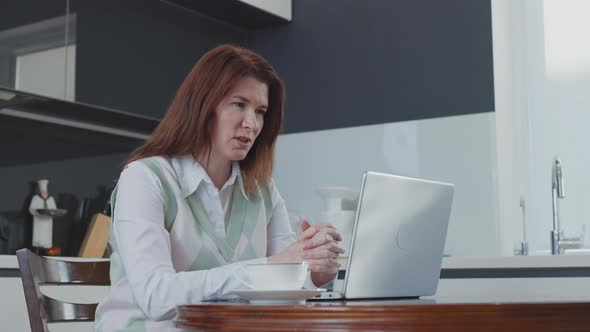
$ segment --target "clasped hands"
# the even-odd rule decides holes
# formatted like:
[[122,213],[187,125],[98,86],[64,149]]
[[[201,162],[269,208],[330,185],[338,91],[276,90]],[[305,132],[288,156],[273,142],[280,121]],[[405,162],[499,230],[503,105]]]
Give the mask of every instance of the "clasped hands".
[[268,260],[272,262],[289,261],[306,261],[312,274],[316,274],[317,281],[323,281],[334,277],[337,272],[340,265],[337,261],[338,255],[344,253],[344,250],[338,246],[336,241],[341,241],[342,237],[332,225],[320,223],[316,225],[311,225],[308,220],[303,219],[300,223],[301,232],[296,241],[286,249],[277,255],[271,256]]

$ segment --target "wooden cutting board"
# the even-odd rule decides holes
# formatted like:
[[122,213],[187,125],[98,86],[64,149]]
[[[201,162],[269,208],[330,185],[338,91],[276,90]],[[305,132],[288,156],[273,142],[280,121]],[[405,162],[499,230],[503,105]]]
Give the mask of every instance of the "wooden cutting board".
[[92,218],[90,224],[86,233],[79,252],[79,257],[98,258],[103,258],[108,242],[109,237],[111,220],[110,217],[102,213],[97,213]]

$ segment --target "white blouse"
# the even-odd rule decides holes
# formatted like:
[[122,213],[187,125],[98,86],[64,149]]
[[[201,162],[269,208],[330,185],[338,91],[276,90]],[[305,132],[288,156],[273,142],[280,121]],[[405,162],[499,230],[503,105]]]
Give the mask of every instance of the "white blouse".
[[[109,294],[98,306],[96,314],[96,330],[101,331],[112,331],[138,328],[147,331],[175,331],[171,320],[178,305],[197,303],[203,300],[233,298],[232,291],[238,289],[250,289],[244,267],[245,262],[265,262],[268,256],[279,253],[295,241],[295,235],[291,228],[285,203],[273,183],[268,187],[272,205],[272,214],[267,226],[254,228],[252,237],[253,241],[242,244],[242,238],[236,247],[251,245],[259,258],[247,261],[238,262],[239,256],[232,258],[230,264],[205,270],[191,271],[190,264],[196,258],[189,255],[200,250],[190,236],[187,225],[193,225],[194,221],[184,205],[179,204],[172,231],[167,231],[164,224],[163,193],[161,180],[142,162],[132,162],[122,171],[118,184],[111,234],[117,245],[117,257],[111,259],[119,259],[124,269],[119,275],[111,270],[112,285]],[[236,185],[244,194],[238,162],[233,164],[231,176],[219,192],[201,165],[190,156],[172,157],[170,161],[160,163],[169,168],[167,174],[176,174],[180,190],[177,194],[179,201],[196,192],[208,217],[218,235],[225,236],[232,204],[232,194]],[[314,287],[308,274],[307,287]],[[257,217],[266,219],[263,212]]]

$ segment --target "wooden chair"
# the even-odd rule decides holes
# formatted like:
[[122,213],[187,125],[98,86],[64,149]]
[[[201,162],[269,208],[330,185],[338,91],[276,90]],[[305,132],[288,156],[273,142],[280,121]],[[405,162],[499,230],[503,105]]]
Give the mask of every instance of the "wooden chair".
[[21,249],[16,252],[27,308],[31,328],[31,332],[48,332],[47,324],[55,322],[69,322],[94,321],[97,304],[81,304],[62,301],[46,296],[40,292],[39,285],[97,285],[106,286],[110,285],[109,274],[110,261],[90,262],[76,262],[51,259],[39,256],[27,249]]

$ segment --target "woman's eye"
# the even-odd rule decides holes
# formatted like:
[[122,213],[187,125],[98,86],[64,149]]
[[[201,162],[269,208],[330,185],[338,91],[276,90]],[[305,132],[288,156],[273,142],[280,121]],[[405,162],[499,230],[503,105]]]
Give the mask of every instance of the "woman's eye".
[[234,102],[233,104],[238,107],[240,108],[244,108],[245,107],[245,103],[243,102]]
[[259,109],[255,112],[257,112],[257,114],[264,115],[266,112],[267,111],[263,109]]

